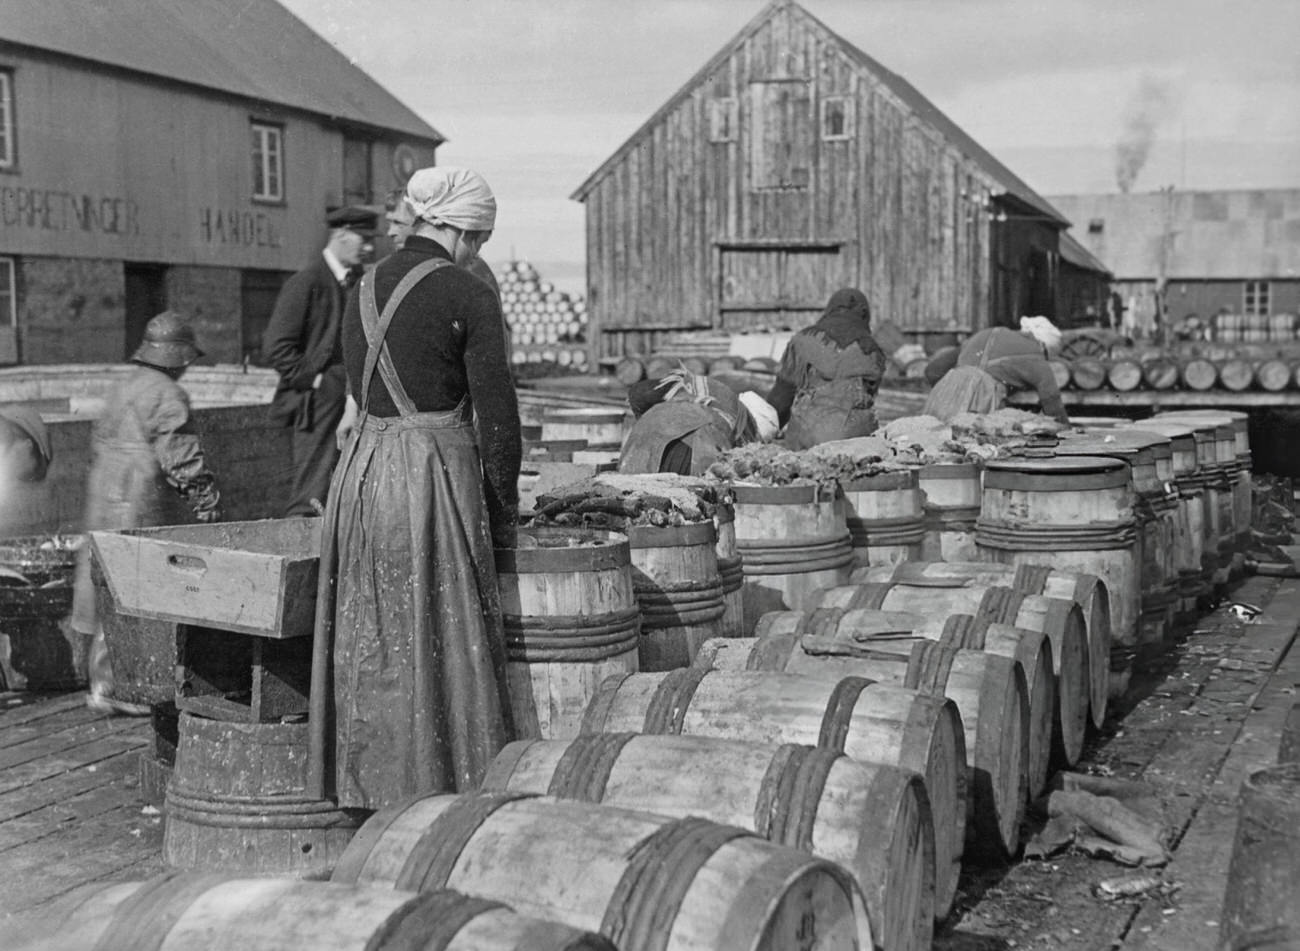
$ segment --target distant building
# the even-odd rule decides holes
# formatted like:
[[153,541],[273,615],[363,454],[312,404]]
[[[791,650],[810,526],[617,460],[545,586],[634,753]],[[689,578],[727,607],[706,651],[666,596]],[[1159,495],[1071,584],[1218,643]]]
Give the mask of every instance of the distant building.
[[588,306],[602,339],[600,357],[613,358],[629,348],[655,346],[660,335],[679,330],[800,327],[814,320],[835,288],[854,284],[866,292],[877,315],[916,335],[951,336],[1032,314],[1056,316],[1061,232],[1069,223],[1061,214],[904,80],[832,31],[793,0],[774,0],[634,133],[572,196],[586,207]]
[[1116,290],[1131,312],[1128,317],[1141,326],[1153,313],[1153,292],[1162,276],[1166,282],[1166,308],[1172,322],[1195,316],[1210,323],[1217,314],[1242,315],[1253,318],[1300,313],[1300,189],[1185,191],[1055,196],[1049,200],[1074,223],[1071,233],[1114,273]]
[[202,347],[217,361],[257,358],[263,328],[283,278],[308,263],[324,243],[327,207],[376,201],[421,165],[432,164],[442,136],[274,0],[132,0],[128,11],[115,4],[4,0],[0,36],[0,363],[115,362],[133,350],[149,317],[168,306],[195,315]]

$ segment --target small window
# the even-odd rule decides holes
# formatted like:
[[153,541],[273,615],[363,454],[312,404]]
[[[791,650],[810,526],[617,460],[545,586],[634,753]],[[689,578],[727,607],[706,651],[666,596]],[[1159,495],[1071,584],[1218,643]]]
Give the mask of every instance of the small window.
[[1088,226],[1088,234],[1102,234],[1104,231],[1104,219],[1098,218],[1094,218],[1089,221]]
[[13,84],[13,74],[11,70],[0,69],[0,170],[13,170],[17,164],[17,157],[15,135]]
[[17,322],[17,294],[15,278],[16,266],[15,258],[9,257],[0,257],[0,329],[11,329],[15,327]]
[[253,168],[253,200],[272,202],[284,202],[284,185],[283,130],[282,126],[258,122],[252,122]]
[[1243,312],[1248,315],[1269,315],[1271,306],[1271,287],[1268,281],[1247,281],[1244,286]]
[[821,136],[823,140],[847,140],[853,136],[853,101],[846,97],[825,98],[821,104]]
[[737,140],[738,126],[738,101],[733,98],[710,100],[709,107],[710,141],[716,143],[731,142]]

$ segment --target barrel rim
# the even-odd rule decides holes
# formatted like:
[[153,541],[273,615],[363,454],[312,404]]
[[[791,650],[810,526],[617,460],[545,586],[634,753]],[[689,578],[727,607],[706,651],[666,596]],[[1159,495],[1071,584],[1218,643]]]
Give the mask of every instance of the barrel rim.
[[773,486],[745,483],[731,483],[731,490],[736,503],[762,504],[766,503],[789,504],[832,501],[836,494],[835,489],[828,489],[816,484],[796,484]]
[[713,545],[717,540],[717,532],[712,518],[697,522],[690,522],[674,526],[632,525],[628,526],[627,535],[630,549],[636,550],[704,544]]
[[630,544],[627,535],[601,529],[579,529],[556,526],[527,526],[518,528],[520,533],[536,537],[570,538],[584,536],[600,540],[597,545],[539,547],[534,549],[494,549],[496,569],[499,573],[527,574],[571,570],[593,571],[631,565]]
[[919,483],[919,475],[916,469],[905,469],[882,472],[872,475],[859,476],[841,482],[841,487],[844,492],[863,492],[917,488]]
[[986,464],[986,476],[1002,473],[1021,473],[1051,475],[1060,475],[1121,472],[1127,475],[1128,463],[1113,457],[1080,455],[1065,457],[1021,457],[989,460]]

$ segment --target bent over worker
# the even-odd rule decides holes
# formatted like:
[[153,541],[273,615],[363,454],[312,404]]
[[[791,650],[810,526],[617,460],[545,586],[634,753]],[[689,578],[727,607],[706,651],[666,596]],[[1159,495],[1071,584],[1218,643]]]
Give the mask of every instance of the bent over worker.
[[311,765],[313,782],[345,808],[376,810],[415,794],[474,789],[512,731],[505,677],[505,640],[493,549],[514,547],[521,443],[517,398],[510,381],[501,308],[490,288],[463,268],[495,227],[496,202],[485,180],[472,170],[443,166],[418,170],[408,182],[406,197],[418,220],[402,248],[378,263],[349,298],[343,321],[343,355],[357,416],[331,484],[323,528],[313,664]]
[[937,354],[926,367],[926,377],[934,383],[922,412],[946,421],[963,412],[988,413],[1005,406],[1008,393],[1017,390],[1034,390],[1038,395],[1042,412],[1066,424],[1068,420],[1058,386],[1046,356],[1059,348],[1061,332],[1045,317],[1021,317],[1020,332],[1004,327],[987,328],[973,335],[959,348],[950,348]]
[[865,295],[855,287],[835,291],[818,322],[794,335],[785,349],[768,402],[774,407],[785,430],[785,442],[790,449],[805,449],[824,442],[867,435],[875,431],[877,423],[873,405],[886,365],[885,355],[870,332],[870,305]]
[[[94,425],[84,524],[86,531],[131,529],[185,521],[182,500],[200,523],[219,520],[220,493],[192,423],[188,393],[177,383],[188,367],[201,356],[192,326],[179,314],[167,310],[151,319],[146,327],[143,341],[131,358],[134,368],[109,396],[104,411]],[[87,704],[98,711],[144,715],[149,708],[112,698],[113,679],[102,622],[97,613],[87,545],[82,547],[77,567],[70,627],[77,633],[93,636],[89,659],[90,692]]]
[[700,475],[707,471],[723,452],[739,445],[773,438],[778,428],[775,410],[755,392],[746,391],[739,393],[715,378],[690,373],[682,369],[659,379],[639,382],[630,387],[627,400],[636,420],[621,450],[618,471],[626,473],[674,473],[682,475]]

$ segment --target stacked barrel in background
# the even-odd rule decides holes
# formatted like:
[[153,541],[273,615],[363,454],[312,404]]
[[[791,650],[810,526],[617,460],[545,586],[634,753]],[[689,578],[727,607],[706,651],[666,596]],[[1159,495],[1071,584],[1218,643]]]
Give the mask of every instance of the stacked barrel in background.
[[560,290],[542,278],[535,267],[526,260],[509,261],[498,276],[502,307],[511,335],[511,361],[517,366],[529,364],[555,368],[559,371],[583,373],[589,369],[589,349],[587,339],[588,316],[583,298]]

